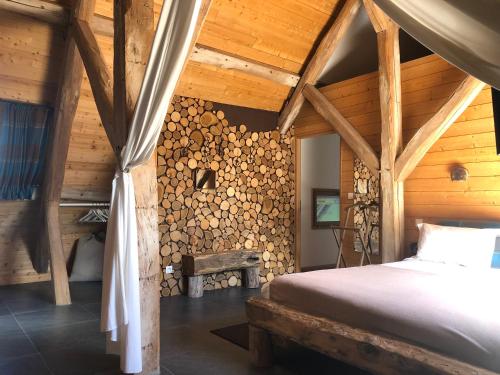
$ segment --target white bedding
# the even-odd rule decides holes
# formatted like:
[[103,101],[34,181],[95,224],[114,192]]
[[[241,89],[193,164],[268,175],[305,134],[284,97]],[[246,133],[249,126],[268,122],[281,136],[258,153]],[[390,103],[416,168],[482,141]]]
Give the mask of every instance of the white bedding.
[[500,286],[500,269],[474,269],[456,265],[428,262],[415,259],[409,259],[401,262],[345,269],[317,271],[287,275],[275,279],[270,285],[270,298],[276,301],[305,312],[343,322],[352,326],[395,336],[464,361],[495,371],[500,371],[500,300],[498,290]]

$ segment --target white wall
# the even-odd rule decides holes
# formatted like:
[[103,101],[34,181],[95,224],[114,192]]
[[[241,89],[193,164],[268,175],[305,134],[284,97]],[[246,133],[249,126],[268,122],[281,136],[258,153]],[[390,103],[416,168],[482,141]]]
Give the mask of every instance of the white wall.
[[326,135],[317,137],[301,139],[301,267],[309,267],[335,264],[338,251],[331,229],[312,229],[312,188],[339,189],[340,183],[340,139],[338,135]]

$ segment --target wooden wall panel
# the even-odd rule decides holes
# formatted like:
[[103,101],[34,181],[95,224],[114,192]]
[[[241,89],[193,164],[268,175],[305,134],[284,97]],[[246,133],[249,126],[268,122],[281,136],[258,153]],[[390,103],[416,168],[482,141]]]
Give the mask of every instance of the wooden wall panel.
[[[36,244],[39,213],[38,208],[40,204],[36,201],[1,201],[0,206],[0,285],[45,281],[50,280],[50,273],[38,274],[33,268],[30,258],[30,254]],[[60,208],[60,218],[62,227],[64,251],[68,260],[76,240],[84,234],[102,230],[103,226],[99,224],[82,225],[77,223],[78,219],[84,214],[85,209],[77,208]]]
[[[498,184],[500,173],[500,158],[495,154],[493,119],[490,88],[486,88],[429,151],[405,183],[406,248],[419,237],[415,225],[416,218],[435,223],[448,219],[491,220],[500,221],[500,189]],[[465,76],[463,72],[452,66],[437,56],[429,56],[402,64],[402,85],[403,135],[405,144],[420,126],[424,124],[437,110]],[[380,119],[377,74],[373,73],[325,87],[320,90],[326,95],[376,150],[380,152]],[[301,137],[334,132],[331,128],[314,110],[310,105],[305,105],[295,124],[296,136]],[[342,206],[352,203],[347,198],[347,193],[353,191],[353,164],[352,151],[342,142],[341,153]],[[465,166],[469,172],[469,179],[465,182],[452,182],[449,176],[451,167],[457,164]],[[348,254],[349,262],[357,263],[356,254]],[[348,249],[352,249],[351,241]]]
[[[59,75],[59,68],[64,48],[65,29],[37,21],[31,18],[0,11],[0,99],[52,105],[56,97]],[[109,195],[114,168],[114,157],[101,124],[87,78],[85,77],[82,87],[81,96],[72,130],[70,147],[66,167],[63,194],[82,195]],[[0,227],[0,284],[40,281],[50,279],[50,274],[37,274],[33,268],[30,259],[31,240],[36,240],[35,225],[38,219],[38,202],[28,201],[0,202],[0,216],[2,220]],[[77,224],[77,220],[85,213],[86,209],[70,208],[61,208],[61,222],[65,252],[68,257],[77,238],[98,228],[95,226]],[[98,37],[100,47],[104,50],[108,65],[112,65],[112,46],[110,38]]]
[[4,99],[41,104],[52,104],[55,99],[57,89],[58,71],[58,62],[62,55],[64,43],[65,30],[30,18],[0,11],[0,98]]

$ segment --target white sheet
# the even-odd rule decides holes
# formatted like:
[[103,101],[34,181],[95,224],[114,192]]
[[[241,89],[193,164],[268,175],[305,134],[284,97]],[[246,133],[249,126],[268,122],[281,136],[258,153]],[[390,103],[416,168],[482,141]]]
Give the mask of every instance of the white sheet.
[[270,283],[270,299],[316,316],[322,316],[370,331],[391,335],[430,349],[494,371],[500,372],[500,299],[497,294],[500,283],[500,269],[478,270],[460,266],[409,259],[405,261],[389,264],[301,273],[281,276]]

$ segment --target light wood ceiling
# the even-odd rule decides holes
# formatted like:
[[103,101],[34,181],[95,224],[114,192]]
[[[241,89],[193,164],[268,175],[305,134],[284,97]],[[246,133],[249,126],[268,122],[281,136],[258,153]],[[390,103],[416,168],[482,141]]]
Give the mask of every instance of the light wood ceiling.
[[[212,5],[198,40],[198,44],[238,57],[267,65],[291,73],[300,73],[326,25],[338,9],[342,0],[322,0],[318,1],[298,0],[212,0]],[[290,87],[261,77],[230,69],[226,69],[197,62],[191,61],[182,77],[177,93],[181,95],[199,97],[223,103],[275,111],[279,111],[290,92]],[[95,15],[108,18],[113,18],[113,0],[96,0]],[[69,8],[73,0],[52,0],[50,1]],[[155,1],[155,14],[158,19],[163,1]],[[103,44],[103,49],[109,50],[111,39]]]

